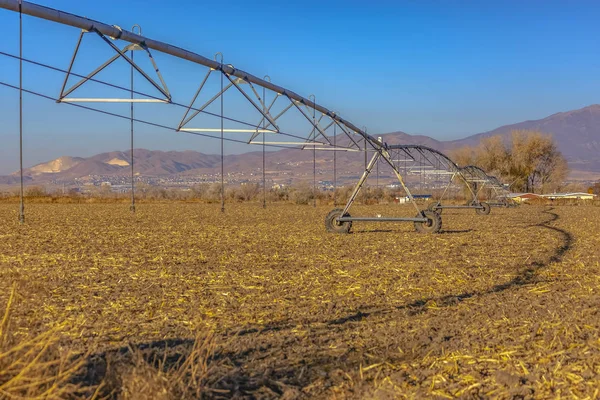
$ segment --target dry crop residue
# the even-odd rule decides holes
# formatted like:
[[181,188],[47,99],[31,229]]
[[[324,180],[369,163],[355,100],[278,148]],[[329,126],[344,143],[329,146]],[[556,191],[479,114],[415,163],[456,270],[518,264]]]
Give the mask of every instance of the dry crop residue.
[[[26,225],[19,226],[15,204],[1,204],[0,209],[0,304],[5,304],[15,281],[19,304],[12,314],[12,335],[25,338],[61,326],[61,344],[89,353],[89,373],[79,378],[92,386],[106,380],[108,359],[117,364],[133,351],[150,352],[167,360],[188,355],[198,334],[212,332],[215,348],[207,360],[204,397],[304,398],[321,397],[377,398],[466,397],[598,397],[600,384],[600,209],[593,207],[545,207],[523,206],[517,209],[493,209],[489,216],[478,216],[471,210],[443,212],[443,234],[419,235],[410,224],[356,223],[350,235],[327,234],[322,220],[330,208],[274,204],[264,210],[257,204],[234,204],[221,215],[218,205],[188,204],[139,204],[137,214],[131,216],[125,204],[28,205]],[[402,206],[358,206],[352,214],[368,214],[411,213]],[[103,383],[116,397],[126,392],[113,381]]]

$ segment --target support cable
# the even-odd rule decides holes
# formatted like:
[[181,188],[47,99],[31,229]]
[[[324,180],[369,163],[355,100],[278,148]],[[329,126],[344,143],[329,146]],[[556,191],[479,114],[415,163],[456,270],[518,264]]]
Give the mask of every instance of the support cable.
[[[63,104],[110,116],[127,120],[130,121],[130,116],[107,111],[100,109],[75,103],[69,103],[71,102]],[[179,133],[176,128],[169,126],[137,118],[134,118],[134,122],[143,124]],[[23,93],[34,95],[51,101],[56,102],[56,98],[48,95],[27,89],[23,89]],[[283,149],[302,150],[301,148],[288,146],[279,144],[267,144],[268,147]],[[197,132],[180,131],[187,134],[204,137],[212,139],[219,139],[219,137],[214,136]],[[248,144],[247,141],[229,138],[224,138],[225,141],[243,144]],[[0,81],[0,85],[6,87],[19,90],[19,86]]]
[[[0,55],[15,59],[58,72],[64,73],[68,73],[69,71],[46,64],[0,51]],[[181,103],[175,102],[171,100],[168,104],[183,108],[189,111],[197,111],[210,116],[221,118],[221,115],[211,112],[197,109]],[[89,78],[88,81],[104,85],[110,87],[128,92],[132,91],[131,89],[94,78]],[[229,117],[223,116],[225,120],[253,128],[260,128],[261,126]],[[300,136],[282,131],[272,131],[275,133],[288,137],[303,140],[307,138]],[[133,93],[142,96],[155,100],[165,100],[150,94],[134,90]],[[86,78],[85,75],[70,72],[71,76],[82,78]],[[59,99],[51,98],[54,102],[60,102]],[[247,141],[237,141],[241,143],[248,144]],[[181,130],[181,132],[192,133],[192,132]],[[62,104],[72,104],[74,103],[66,102]],[[202,136],[213,137],[209,135],[198,135]],[[173,128],[176,132],[180,132],[179,130]],[[226,138],[225,140],[231,140]]]

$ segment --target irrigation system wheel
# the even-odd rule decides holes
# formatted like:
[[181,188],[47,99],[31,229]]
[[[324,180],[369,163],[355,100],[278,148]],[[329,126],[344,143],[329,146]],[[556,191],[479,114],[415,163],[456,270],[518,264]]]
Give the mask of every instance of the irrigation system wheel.
[[486,215],[490,214],[491,208],[489,204],[485,202],[481,202],[480,205],[483,208],[478,208],[476,209],[476,213],[479,215]]
[[[340,222],[336,219],[342,216],[343,209],[337,208],[329,212],[325,218],[325,226],[328,232],[335,233],[345,234],[349,233],[352,226],[352,221]],[[350,217],[350,213],[346,213],[343,217]]]
[[424,210],[417,214],[416,218],[423,217],[427,218],[427,222],[414,222],[414,225],[417,232],[422,233],[438,233],[441,229],[442,225],[442,221],[441,217],[437,212],[428,210]]
[[439,202],[434,202],[436,201],[429,203],[428,208],[429,211],[431,211],[441,214],[443,210],[440,206],[441,206],[441,203]]

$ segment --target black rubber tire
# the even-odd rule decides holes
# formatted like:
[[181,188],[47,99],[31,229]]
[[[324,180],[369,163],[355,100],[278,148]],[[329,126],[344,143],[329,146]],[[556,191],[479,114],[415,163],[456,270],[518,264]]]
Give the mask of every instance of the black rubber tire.
[[429,203],[428,208],[426,208],[430,211],[437,212],[435,213],[441,214],[443,210],[442,208],[438,208],[442,205],[441,204],[440,202],[434,202],[436,201]]
[[[349,233],[351,229],[352,225],[352,221],[340,222],[336,221],[336,219],[342,216],[343,209],[337,208],[329,212],[325,218],[325,226],[327,231],[332,233],[345,234]],[[346,213],[343,217],[350,217],[350,213]]]
[[485,202],[481,202],[480,205],[483,208],[478,208],[476,209],[476,213],[479,215],[486,215],[490,214],[491,210],[491,208],[489,204]]
[[429,220],[426,222],[414,222],[414,225],[417,232],[422,233],[437,233],[441,231],[442,225],[442,220],[440,215],[436,212],[428,210],[425,210],[415,216],[418,218],[423,216]]

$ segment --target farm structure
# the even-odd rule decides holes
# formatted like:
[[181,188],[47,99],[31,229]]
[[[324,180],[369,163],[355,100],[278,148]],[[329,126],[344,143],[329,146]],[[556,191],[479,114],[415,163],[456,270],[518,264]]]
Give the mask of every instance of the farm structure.
[[[171,131],[196,135],[221,140],[221,211],[225,211],[225,187],[224,142],[229,141],[261,146],[263,161],[263,207],[266,207],[265,147],[287,148],[313,151],[313,190],[316,191],[316,151],[334,151],[334,178],[336,174],[336,151],[364,153],[365,163],[364,171],[344,209],[335,209],[326,216],[326,229],[332,232],[349,232],[352,222],[363,221],[413,222],[418,232],[436,233],[441,229],[441,216],[431,210],[421,210],[400,171],[401,157],[411,164],[406,173],[424,176],[451,174],[463,176],[461,172],[446,155],[425,146],[403,145],[388,145],[330,109],[317,103],[314,95],[305,97],[271,82],[270,76],[260,78],[224,62],[224,54],[218,53],[211,59],[184,49],[143,36],[139,25],[134,25],[131,31],[29,2],[14,0],[0,0],[0,7],[19,13],[19,55],[1,52],[0,55],[19,61],[19,86],[0,81],[0,85],[17,90],[20,94],[20,118],[21,200],[19,218],[24,223],[22,147],[23,131],[23,93],[130,121],[131,211],[135,213],[134,166],[134,131],[137,123]],[[391,168],[415,211],[414,215],[399,217],[351,217],[348,211],[379,160]],[[23,57],[22,20],[24,14],[80,29],[72,56],[66,69]],[[178,101],[170,90],[153,51],[172,56],[206,68],[191,99]],[[65,74],[58,98],[23,87],[23,63]],[[84,47],[90,40],[94,40],[109,50],[113,55],[86,75],[74,73],[74,66]],[[134,105],[146,108],[150,103],[163,107],[179,107],[183,114],[179,120],[168,123],[142,119],[134,115]],[[126,62],[130,69],[130,86],[126,87],[97,79],[97,75],[119,60]],[[129,116],[90,106],[95,103],[103,104],[122,103],[129,104]],[[99,97],[90,84],[98,84],[128,95],[119,97]],[[152,93],[139,91],[134,84],[134,76],[139,77]],[[225,97],[233,94],[237,95],[237,102],[225,112]],[[466,207],[485,211],[487,206],[476,201]],[[81,97],[74,96],[83,89],[88,89],[88,95]],[[246,107],[244,119],[238,115],[242,107]],[[150,68],[143,69],[144,60]],[[134,59],[135,52],[142,55]]]

